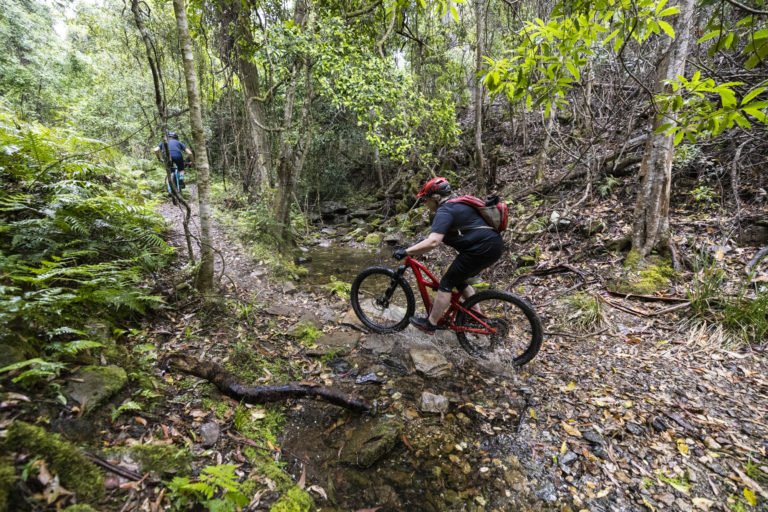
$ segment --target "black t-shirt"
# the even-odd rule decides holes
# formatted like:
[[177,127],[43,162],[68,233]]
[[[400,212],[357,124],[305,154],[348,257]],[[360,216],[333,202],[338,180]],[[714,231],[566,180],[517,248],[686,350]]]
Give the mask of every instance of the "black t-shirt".
[[446,202],[438,207],[431,228],[431,232],[445,235],[443,242],[462,253],[477,254],[484,254],[488,243],[499,237],[497,233],[489,227],[473,206],[455,202]]

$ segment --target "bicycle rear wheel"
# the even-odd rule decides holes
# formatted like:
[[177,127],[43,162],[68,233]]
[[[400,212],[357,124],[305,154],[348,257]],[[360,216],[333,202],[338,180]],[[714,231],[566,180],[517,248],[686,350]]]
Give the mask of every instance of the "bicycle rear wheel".
[[415,299],[411,287],[403,277],[393,270],[385,267],[371,267],[364,270],[357,276],[352,284],[350,295],[351,303],[353,309],[360,320],[365,326],[377,333],[390,333],[402,330],[408,326],[410,317],[415,313]]
[[[543,331],[540,320],[533,307],[520,297],[508,293],[490,290],[478,293],[467,299],[463,305],[468,311],[460,310],[457,314],[455,322],[459,329],[457,336],[462,347],[471,354],[505,365],[522,366],[534,358],[539,351],[542,343]],[[492,328],[495,332],[491,333],[488,327]]]

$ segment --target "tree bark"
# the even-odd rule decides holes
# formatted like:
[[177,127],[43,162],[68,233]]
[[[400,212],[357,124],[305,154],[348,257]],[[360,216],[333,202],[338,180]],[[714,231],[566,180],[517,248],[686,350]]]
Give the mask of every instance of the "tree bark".
[[485,7],[485,0],[475,0],[474,5],[475,9],[476,27],[475,70],[474,102],[475,112],[475,145],[476,167],[476,186],[481,195],[488,191],[488,176],[482,141],[483,129],[483,107],[484,89],[481,82],[484,47]]
[[288,383],[283,385],[269,386],[245,386],[238,382],[236,378],[220,365],[210,361],[201,362],[191,357],[178,354],[174,354],[165,359],[162,366],[174,368],[178,370],[204,379],[212,383],[224,394],[232,398],[253,404],[260,404],[296,398],[308,398],[319,399],[361,413],[371,412],[372,406],[363,399],[334,389],[308,383]]
[[[665,116],[657,115],[654,120],[651,132],[647,140],[643,160],[640,168],[641,182],[636,201],[632,240],[632,248],[644,258],[657,246],[666,244],[669,238],[669,214],[672,160],[674,155],[674,146],[673,135],[657,132],[663,124],[678,122],[676,116],[669,114]],[[679,75],[683,75],[691,36],[690,28],[694,10],[694,0],[680,0],[677,4],[680,10],[675,23],[676,38],[670,42],[666,55],[659,69],[655,92],[661,92],[669,89],[664,80],[674,80]]]
[[214,256],[211,233],[211,213],[209,195],[209,163],[203,124],[201,103],[192,42],[189,32],[184,0],[173,0],[174,9],[182,52],[183,62],[194,144],[195,144],[195,163],[197,171],[197,182],[200,222],[200,266],[197,273],[195,287],[202,293],[207,293],[213,291],[214,263]]

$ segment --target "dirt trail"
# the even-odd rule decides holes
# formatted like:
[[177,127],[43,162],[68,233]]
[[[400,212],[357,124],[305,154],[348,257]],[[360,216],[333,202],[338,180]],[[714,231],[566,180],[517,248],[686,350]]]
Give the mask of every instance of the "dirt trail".
[[[274,279],[214,222],[214,242],[223,260],[217,259],[217,276],[223,268],[223,289],[251,298],[256,310],[247,327],[263,333],[264,343],[253,350],[304,359],[304,378],[359,394],[379,405],[377,417],[361,417],[322,403],[303,401],[292,403],[282,443],[283,455],[292,474],[312,488],[318,505],[353,509],[382,506],[382,510],[568,510],[712,510],[768,510],[768,368],[765,344],[738,352],[711,345],[702,329],[681,327],[674,313],[654,317],[636,313],[653,307],[635,302],[630,312],[621,304],[602,306],[605,323],[592,334],[575,331],[570,312],[551,302],[574,285],[570,275],[531,278],[515,289],[536,303],[547,332],[541,354],[522,370],[506,376],[491,375],[461,351],[451,334],[429,338],[411,330],[388,336],[366,334],[355,328],[346,303],[320,290],[305,290]],[[303,322],[310,322],[326,332],[314,349],[272,341],[269,333],[287,332]],[[230,357],[230,341],[216,337],[218,325],[204,331],[190,349],[222,359]],[[416,367],[415,351],[423,350],[446,357],[445,371],[432,375]],[[165,204],[160,211],[170,220],[174,244],[183,246],[178,209]],[[437,413],[424,404],[424,392],[446,399]],[[233,454],[222,448],[224,461]],[[361,460],[361,453],[371,453],[371,459]]]

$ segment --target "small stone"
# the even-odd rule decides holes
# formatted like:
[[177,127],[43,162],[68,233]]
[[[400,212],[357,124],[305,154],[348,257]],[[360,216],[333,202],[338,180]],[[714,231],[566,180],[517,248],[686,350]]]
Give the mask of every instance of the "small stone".
[[604,440],[600,434],[595,431],[590,429],[583,432],[582,433],[583,438],[593,444],[598,445],[604,445]]
[[671,506],[676,500],[676,498],[674,494],[670,493],[666,493],[656,496],[657,500],[667,505],[667,506]]
[[723,447],[712,438],[708,436],[704,439],[704,442],[705,446],[711,450],[719,450]]
[[355,380],[356,385],[357,384],[371,383],[380,384],[384,381],[378,376],[372,372],[367,374],[358,376]]
[[659,432],[663,432],[667,430],[667,427],[665,422],[659,417],[654,417],[651,421],[651,425],[655,430]]
[[214,422],[209,422],[204,424],[200,427],[200,431],[201,441],[202,446],[207,448],[215,445],[219,438],[220,434],[220,429],[218,424]]
[[645,431],[645,430],[641,425],[635,424],[637,423],[628,422],[626,425],[626,430],[632,434],[637,436],[642,435]]
[[544,485],[535,491],[536,496],[543,500],[547,502],[553,503],[557,501],[557,493],[555,487],[551,482],[547,481]]
[[573,452],[569,451],[561,457],[560,461],[561,465],[567,466],[577,460],[578,456],[578,455]]
[[610,460],[610,457],[608,453],[602,446],[598,445],[596,445],[591,450],[594,455],[604,460]]
[[437,395],[427,392],[423,392],[421,397],[420,406],[421,411],[432,413],[446,413],[449,407],[449,402],[447,397],[441,395]]

